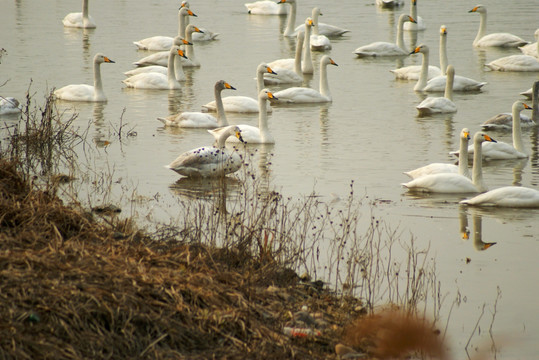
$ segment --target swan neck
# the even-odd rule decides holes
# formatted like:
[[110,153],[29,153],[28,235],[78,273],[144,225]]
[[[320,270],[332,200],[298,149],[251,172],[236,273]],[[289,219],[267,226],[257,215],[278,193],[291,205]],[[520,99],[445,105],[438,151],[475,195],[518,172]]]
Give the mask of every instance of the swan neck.
[[[192,61],[194,60],[194,56],[195,54],[193,45],[186,45],[182,47],[184,48],[186,52],[186,56]],[[186,36],[185,40],[186,40],[191,43],[192,43],[192,35],[194,31],[195,30],[191,27],[188,27],[190,28],[186,30]]]
[[312,56],[311,54],[310,43],[311,27],[306,25],[305,28],[305,35],[303,47],[303,70],[302,68],[303,73],[312,73],[313,71]]
[[417,6],[416,4],[412,4],[410,10],[410,15],[414,20],[418,21],[417,16]]
[[83,19],[87,21],[89,17],[89,0],[83,0],[82,13]]
[[229,129],[226,129],[226,131],[223,131],[219,136],[217,139],[217,146],[215,147],[221,148],[219,149],[225,148],[227,138],[231,135],[231,133]]
[[312,18],[314,26],[312,30],[312,34],[315,35],[319,35],[318,22],[318,16],[319,18],[318,12],[314,11],[313,10],[312,17]]
[[94,60],[93,66],[94,78],[94,95],[95,99],[104,98],[104,95],[102,82],[100,70],[100,64],[98,61]]
[[258,69],[257,67],[256,81],[257,79],[257,93],[259,93],[264,87],[264,77],[263,75],[265,71],[265,68]]
[[183,38],[185,38],[186,34],[186,26],[187,26],[189,22],[188,17],[189,15],[182,12],[183,7],[179,12],[178,15],[178,35]]
[[461,137],[460,143],[459,156],[459,174],[468,177],[470,177],[468,166],[469,165],[468,156],[468,140],[464,138]]
[[440,68],[442,75],[446,75],[447,68],[448,64],[447,49],[446,47],[447,43],[447,36],[445,35],[441,35],[440,40],[440,55],[439,53]]
[[263,140],[268,132],[268,124],[267,119],[268,121],[266,106],[267,108],[267,102],[266,98],[259,98],[258,104],[259,106],[259,124],[260,134],[262,138]]
[[452,101],[453,101],[453,94],[454,76],[454,72],[453,72],[446,74],[446,83],[444,96],[448,99]]
[[218,127],[228,126],[229,124],[227,120],[222,99],[222,95],[221,94],[222,90],[219,86],[215,86],[214,90],[214,94],[216,105],[217,116],[218,122]]
[[539,81],[535,81],[532,87],[532,120],[537,123],[539,123]]
[[483,180],[482,171],[482,141],[474,141],[474,151],[472,176],[472,180],[473,184],[477,187],[480,192],[486,191],[486,187]]
[[521,127],[520,112],[516,103],[514,106],[513,104],[512,115],[513,119],[512,128],[512,135],[513,145],[516,150],[522,153],[524,152],[524,147],[522,142]]
[[486,32],[486,28],[487,14],[486,12],[481,12],[480,14],[479,12],[480,18],[480,23],[479,27],[474,43],[475,44],[484,36]]
[[288,15],[287,22],[287,26],[283,35],[286,36],[291,36],[293,35],[295,31],[295,27],[296,17],[297,7],[295,2],[294,2],[289,3],[289,4],[291,8]]
[[294,70],[297,74],[301,76],[302,74],[301,67],[301,63],[302,53],[304,41],[304,37],[299,37],[298,41],[296,45],[295,59],[294,64]]
[[320,82],[319,87],[320,85],[320,91],[321,95],[325,96],[330,99],[331,99],[331,95],[328,82],[327,71],[327,63],[321,62],[320,67]]
[[403,50],[406,51],[404,45],[404,40],[403,29],[405,20],[405,16],[400,16],[402,17],[399,17],[397,32],[397,34],[396,45]]
[[429,56],[429,51],[424,50],[422,53],[423,57],[422,58],[421,70],[419,78],[414,88],[414,90],[419,91],[423,90],[426,87],[428,78]]
[[177,83],[175,72],[175,65],[174,60],[175,54],[175,50],[171,49],[169,53],[168,61],[167,66],[168,64],[167,73],[167,77],[170,88],[173,88],[173,85]]

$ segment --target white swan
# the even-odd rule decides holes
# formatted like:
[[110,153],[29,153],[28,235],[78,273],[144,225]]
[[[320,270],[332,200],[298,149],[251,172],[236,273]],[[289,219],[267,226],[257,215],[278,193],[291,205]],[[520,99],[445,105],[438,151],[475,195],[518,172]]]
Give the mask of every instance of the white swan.
[[221,94],[222,90],[226,89],[237,90],[224,80],[216,81],[214,88],[214,94],[217,107],[217,118],[210,114],[199,112],[185,112],[165,117],[158,117],[157,119],[162,122],[165,126],[189,128],[210,128],[223,127],[229,125],[227,120],[222,101]]
[[[505,160],[512,159],[527,158],[528,156],[525,152],[522,140],[520,121],[520,112],[525,109],[531,109],[530,107],[521,101],[517,101],[513,103],[512,112],[512,118],[517,121],[513,121],[512,131],[513,145],[508,144],[504,142],[488,143],[483,144],[482,149],[482,155],[484,160]],[[468,149],[469,156],[473,155],[475,150],[473,147]],[[457,156],[458,156],[458,151],[450,153]]]
[[528,72],[535,72],[539,71],[539,59],[536,57],[528,55],[521,54],[519,55],[513,55],[500,58],[485,64],[486,67],[492,70],[497,71]]
[[[429,49],[427,45],[421,44],[411,53],[422,53],[423,56],[421,72],[418,80],[414,88],[415,91],[438,92],[445,91],[446,83],[446,75],[441,75],[428,80],[428,59]],[[478,82],[469,78],[459,76],[455,76],[453,86],[453,91],[479,91],[483,86],[487,84],[486,82]]]
[[[168,50],[175,44],[175,38],[170,36],[155,36],[132,42],[138,49],[142,50],[161,51],[166,51],[168,54]],[[185,38],[185,35],[183,33],[185,29],[184,20],[183,20],[185,16],[198,16],[188,9],[189,8],[180,7],[178,14],[178,34],[181,38]]]
[[114,61],[102,54],[99,53],[94,56],[93,62],[94,86],[84,84],[70,85],[65,86],[54,91],[54,95],[56,99],[71,101],[98,102],[103,102],[108,101],[103,90],[100,68],[101,63],[114,63]]
[[312,11],[313,28],[312,33],[310,37],[310,46],[311,50],[319,51],[323,51],[330,50],[332,47],[331,43],[328,37],[319,33],[319,26],[318,17],[322,14],[319,7],[314,7]]
[[539,191],[535,189],[516,186],[505,186],[507,187],[498,188],[476,196],[470,199],[460,201],[461,204],[476,206],[510,207],[513,208],[539,208]]
[[217,140],[217,145],[209,147],[200,147],[183,153],[166,167],[182,175],[190,177],[216,177],[223,176],[235,172],[241,168],[242,162],[241,156],[235,151],[231,151],[225,148],[225,140],[230,137],[243,141],[241,130],[236,126],[232,125],[225,128],[224,129]]
[[89,9],[89,0],[83,0],[82,12],[78,12],[70,13],[64,17],[63,22],[64,27],[85,28],[96,28],[95,22],[89,14],[88,7]]
[[[411,80],[418,80],[420,76],[422,65],[409,65],[411,66],[402,67],[398,69],[389,70],[396,75],[396,79]],[[443,55],[442,50],[445,46],[447,41],[447,30],[444,24],[440,29],[440,62],[442,65],[442,57]],[[426,79],[431,79],[442,74],[442,72],[438,66],[428,65],[428,78]],[[427,57],[423,56],[423,60],[429,64],[429,59],[427,55]],[[447,61],[445,63],[447,66]],[[413,54],[413,52],[409,54]]]
[[[513,117],[512,113],[501,113],[492,117],[481,124],[481,125],[484,130],[511,130],[513,125]],[[521,113],[520,114],[520,120],[521,128],[528,128],[532,127],[537,126],[533,119]],[[533,89],[534,89],[533,93],[530,88],[531,95],[529,99],[537,99],[539,90],[539,85],[534,83]],[[532,104],[532,112],[537,106],[537,101],[534,100]],[[535,81],[538,83],[539,81]]]
[[486,35],[486,31],[487,11],[486,7],[482,5],[478,5],[468,12],[470,13],[480,13],[480,25],[476,36],[472,44],[476,47],[517,47],[522,46],[528,44],[528,42],[517,36],[509,33],[493,33]]
[[422,176],[402,185],[412,191],[439,193],[473,193],[486,191],[487,187],[484,183],[482,173],[481,144],[485,141],[494,142],[496,141],[483,132],[477,132],[474,136],[474,144],[475,152],[472,173],[472,180],[465,176],[460,174],[450,173],[441,173]]
[[357,48],[354,52],[358,57],[381,56],[404,56],[410,53],[404,49],[403,24],[406,22],[415,22],[415,20],[408,15],[404,14],[401,14],[398,21],[397,34],[396,43],[382,42],[376,42],[366,45]]
[[457,111],[457,107],[453,101],[453,86],[455,74],[454,66],[450,65],[447,68],[447,78],[445,90],[444,97],[428,97],[421,102],[416,108],[421,116],[426,115],[438,113],[452,113]]
[[[200,28],[200,31],[198,32],[193,33],[193,36],[192,41],[197,41],[195,42],[204,41],[209,41],[216,40],[219,34],[211,31],[205,28]],[[184,37],[186,36],[185,31],[186,28],[189,23],[189,18],[188,16],[184,16],[182,20],[183,20],[183,29],[180,30],[183,32],[179,33]],[[181,6],[183,8],[188,8],[190,7],[189,2],[186,1],[182,1]]]
[[176,78],[175,72],[174,59],[175,56],[186,56],[178,46],[174,45],[169,52],[167,75],[156,72],[149,72],[137,74],[121,81],[130,88],[147,89],[156,89],[160,90],[175,89],[179,89],[182,87]]
[[175,66],[178,67],[177,62],[181,62],[183,67],[200,67],[201,65],[200,61],[195,57],[195,52],[193,42],[193,35],[196,33],[204,33],[201,29],[192,24],[188,24],[186,27],[185,33],[188,44],[185,45],[185,50],[186,58],[178,57],[175,58]]
[[[319,8],[313,8],[312,13],[312,17],[315,24],[315,30],[312,31],[318,35],[328,37],[337,37],[341,36],[350,31],[346,29],[336,26],[324,23],[318,21],[318,16],[322,15]],[[300,33],[305,31],[305,24],[301,24],[294,29],[294,33]]]
[[304,40],[304,32],[297,34],[295,57],[290,59],[280,59],[273,61],[267,64],[269,65],[275,73],[264,73],[264,84],[269,85],[302,83],[304,79],[301,67],[301,62]]
[[[155,66],[168,67],[168,61],[170,48],[166,51],[160,51],[147,56],[133,63],[134,66],[141,67]],[[181,36],[176,36],[173,45],[174,46],[189,45],[192,44]],[[141,70],[140,72],[145,72]],[[158,71],[161,72],[161,70]]]
[[470,139],[470,134],[468,128],[463,128],[460,133],[460,149],[459,164],[458,166],[453,164],[441,163],[432,163],[425,166],[403,173],[413,179],[415,179],[427,175],[441,173],[457,173],[466,177],[470,177],[468,166],[468,143]]
[[[254,113],[259,112],[259,101],[251,97],[243,96],[230,96],[222,98],[225,112],[244,113]],[[275,73],[266,63],[262,63],[257,66],[256,78],[257,82],[257,93],[264,87],[264,80],[263,73]],[[202,112],[212,111],[216,111],[216,102],[212,101],[202,106]],[[268,112],[272,112],[272,108],[268,104],[266,109]]]
[[395,8],[404,5],[404,2],[401,0],[376,0],[376,5],[383,8]]
[[416,20],[416,23],[414,23],[408,22],[404,24],[404,28],[402,29],[409,31],[422,31],[426,29],[426,25],[425,22],[422,17],[418,16],[417,13],[417,0],[411,0],[410,15],[412,18]]
[[539,57],[539,40],[538,42],[539,36],[539,29],[537,29],[534,34],[534,39],[535,37],[536,42],[532,43],[519,47],[519,48],[523,54],[532,56],[537,57]]
[[19,101],[13,97],[1,97],[0,95],[0,115],[15,114],[19,114],[22,110]]
[[277,99],[272,103],[312,103],[331,102],[332,98],[329,87],[327,75],[327,65],[333,65],[338,66],[328,55],[324,55],[320,61],[320,73],[319,92],[311,88],[303,87],[292,87],[279,91],[274,94]]
[[267,0],[263,0],[250,3],[246,3],[244,4],[247,9],[248,13],[252,15],[284,15],[288,14],[288,8],[284,7],[278,5],[280,4],[273,1]]
[[296,31],[295,30],[295,25],[297,13],[297,7],[296,0],[280,0],[277,5],[285,4],[289,4],[290,6],[290,10],[288,13],[287,20],[287,24],[283,33],[283,36],[288,36],[286,37],[295,36]]
[[[259,112],[259,122],[258,127],[243,124],[238,126],[240,129],[245,143],[259,144],[261,143],[272,144],[276,142],[269,130],[268,123],[267,107],[269,99],[275,99],[275,97],[268,89],[262,89],[259,93],[258,98],[260,111]],[[218,140],[225,128],[216,128],[218,129],[208,130],[209,133],[213,135]],[[226,142],[237,142],[240,140],[233,138],[228,138]]]

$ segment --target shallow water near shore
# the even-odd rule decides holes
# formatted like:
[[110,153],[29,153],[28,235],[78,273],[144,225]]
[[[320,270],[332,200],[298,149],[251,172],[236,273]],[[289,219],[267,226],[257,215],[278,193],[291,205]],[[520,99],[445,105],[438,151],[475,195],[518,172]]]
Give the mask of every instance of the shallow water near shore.
[[[539,209],[472,209],[457,205],[464,196],[424,195],[410,194],[399,185],[408,178],[401,173],[431,162],[454,162],[447,152],[458,149],[458,135],[463,126],[477,132],[482,122],[500,112],[510,112],[512,103],[538,79],[538,73],[502,73],[485,71],[482,65],[494,59],[521,52],[513,49],[474,49],[472,43],[479,25],[479,15],[467,13],[474,4],[419,0],[417,9],[427,24],[427,30],[414,34],[405,31],[404,38],[408,47],[422,43],[430,45],[430,64],[438,65],[439,26],[447,25],[449,60],[459,74],[489,83],[481,93],[454,93],[458,113],[418,118],[415,106],[426,96],[413,91],[414,82],[396,81],[389,70],[401,65],[420,64],[420,55],[399,59],[357,59],[352,51],[373,41],[394,41],[398,16],[409,11],[410,4],[395,10],[381,10],[372,3],[346,0],[333,7],[308,0],[298,3],[297,25],[309,16],[314,5],[322,7],[321,21],[351,30],[346,36],[332,40],[332,50],[327,52],[339,66],[327,69],[333,103],[307,106],[275,106],[268,119],[276,144],[247,147],[254,154],[248,168],[264,179],[264,185],[285,195],[300,198],[316,192],[318,200],[339,208],[348,196],[352,182],[356,196],[365,196],[364,222],[372,215],[400,233],[403,239],[413,237],[417,245],[430,247],[429,254],[435,262],[444,300],[440,325],[448,323],[447,336],[454,358],[463,358],[469,337],[473,347],[489,348],[494,342],[497,359],[528,359],[536,357],[536,335],[539,331],[536,300],[539,296],[536,280],[539,239]],[[49,90],[73,83],[92,83],[92,57],[100,51],[117,63],[100,66],[108,102],[104,104],[57,102],[59,110],[79,114],[74,126],[89,130],[89,138],[102,147],[87,166],[99,173],[112,174],[115,193],[134,190],[141,200],[133,212],[151,225],[179,216],[178,201],[212,194],[203,183],[181,179],[173,172],[163,167],[185,151],[214,141],[204,129],[166,129],[155,118],[181,111],[198,111],[203,104],[213,100],[213,84],[223,78],[238,89],[224,94],[256,96],[255,70],[258,63],[294,56],[295,40],[281,37],[286,21],[284,16],[248,16],[242,1],[191,2],[191,9],[199,16],[190,20],[193,24],[220,33],[217,41],[195,44],[196,55],[202,65],[199,69],[185,69],[187,79],[181,91],[154,91],[126,89],[121,81],[134,62],[151,52],[137,50],[131,42],[154,35],[174,35],[177,30],[177,4],[156,1],[140,2],[90,0],[90,13],[97,24],[96,30],[64,29],[60,20],[69,12],[80,11],[80,1],[32,2],[20,0],[3,3],[0,21],[3,37],[0,47],[8,50],[0,65],[0,84],[9,80],[0,90],[0,96],[14,96],[22,102],[28,89],[38,100]],[[524,147],[530,156],[527,160],[484,163],[485,182],[491,189],[512,184],[535,188],[539,187],[539,137],[536,129],[523,130]],[[533,42],[539,5],[522,0],[509,3],[498,0],[489,2],[488,32],[511,32]],[[229,123],[257,124],[257,115],[228,114]],[[315,72],[305,83],[318,89],[318,63],[323,53],[314,52]],[[510,132],[490,132],[495,139],[511,143]],[[16,116],[1,116],[2,125],[17,122]],[[118,138],[120,128],[137,136]],[[228,186],[233,196],[237,179],[230,179]],[[451,307],[454,298],[460,298],[460,305]],[[463,229],[469,231],[469,239],[463,239]],[[485,243],[497,243],[482,252]],[[492,325],[494,341],[487,332]],[[323,263],[317,271],[324,276]],[[473,332],[477,321],[481,330]]]

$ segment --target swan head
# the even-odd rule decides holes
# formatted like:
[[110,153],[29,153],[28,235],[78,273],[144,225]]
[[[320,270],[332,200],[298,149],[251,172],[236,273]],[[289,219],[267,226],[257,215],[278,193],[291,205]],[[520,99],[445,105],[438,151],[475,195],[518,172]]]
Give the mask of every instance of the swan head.
[[321,60],[321,63],[327,65],[333,65],[338,66],[338,64],[334,62],[335,61],[328,56],[329,55],[324,55]]
[[428,46],[424,44],[421,44],[415,48],[409,55],[420,53],[427,54],[429,53],[429,48]]
[[116,62],[112,60],[103,54],[99,53],[94,56],[94,62],[101,63],[114,63]]
[[417,4],[417,0],[412,0],[411,3],[412,6],[416,6]]
[[481,13],[485,13],[487,12],[486,7],[485,7],[482,5],[477,5],[472,9],[467,12],[471,13],[474,12]]
[[521,101],[515,101],[513,104],[513,110],[515,110],[518,112],[519,112],[526,109],[527,110],[531,110],[532,108],[525,103]]
[[440,30],[440,35],[443,36],[447,35],[447,27],[445,25],[441,25]]
[[321,11],[319,7],[314,7],[312,11],[312,18],[316,18],[314,17],[319,16],[324,15],[321,12]]
[[277,3],[280,4],[289,3],[289,4],[297,2],[294,0],[281,0]]
[[245,143],[247,142],[242,138],[241,133],[241,129],[237,126],[231,126],[228,131],[229,134],[236,137],[240,142]]
[[182,1],[182,4],[181,2],[180,8],[187,7],[185,8],[190,8],[190,5],[188,1]]
[[270,66],[264,63],[261,63],[257,68],[257,72],[260,73],[267,73],[275,75],[277,75],[278,74],[274,72]]
[[468,141],[470,140],[470,132],[468,128],[463,128],[460,135],[461,139]]
[[191,11],[188,7],[182,6],[179,9],[180,15],[185,16],[190,16],[197,17],[197,15]]
[[260,91],[259,95],[259,99],[262,100],[268,100],[266,99],[273,100],[278,100],[278,98],[274,96],[272,92],[271,93],[268,89],[264,89]]
[[412,17],[406,14],[401,14],[399,18],[399,22],[403,22],[402,23],[406,22],[417,23],[415,19]]
[[177,53],[177,55],[186,59],[187,59],[187,57],[182,49],[180,49],[180,48],[176,46],[172,48],[172,51],[176,53]]
[[192,43],[186,40],[180,36],[176,36],[174,39],[174,45],[178,46],[183,45],[193,45]]
[[481,131],[478,131],[474,136],[474,143],[482,143],[486,141],[495,143],[498,142],[485,133]]
[[224,80],[220,80],[216,82],[215,87],[217,89],[222,90],[226,89],[235,90],[237,89],[225,81]]
[[201,29],[192,24],[188,24],[186,28],[186,33],[190,32],[191,33],[196,32],[201,33],[205,33]]
[[313,20],[311,19],[313,18],[308,17],[305,21],[305,25],[307,26],[314,27],[315,25]]

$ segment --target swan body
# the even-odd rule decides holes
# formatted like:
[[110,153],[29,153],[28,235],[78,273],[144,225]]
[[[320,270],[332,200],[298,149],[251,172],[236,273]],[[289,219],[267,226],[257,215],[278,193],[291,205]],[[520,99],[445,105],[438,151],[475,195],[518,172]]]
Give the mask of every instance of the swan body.
[[[168,51],[175,43],[177,44],[174,37],[168,36],[155,36],[132,42],[137,48],[141,50],[160,51],[165,51],[168,55]],[[178,12],[178,36],[181,38],[186,38],[182,28],[185,28],[185,22],[184,17],[189,16],[198,16],[187,8],[181,6]]]
[[519,48],[524,55],[534,56],[535,57],[539,57],[539,41],[538,43],[539,35],[539,29],[537,29],[534,33],[534,37],[536,41],[536,42],[524,45],[520,47]]
[[[222,99],[225,112],[244,113],[255,113],[259,112],[259,101],[251,97],[243,96],[229,96]],[[264,63],[260,63],[257,68],[257,92],[264,87],[264,80],[263,73],[274,73],[271,67]],[[202,112],[216,111],[216,101],[212,101],[202,106]],[[272,108],[267,104],[266,112],[272,112]]]
[[473,42],[473,46],[478,47],[514,47],[514,48],[528,44],[528,42],[517,36],[509,33],[496,33],[486,34],[487,11],[486,7],[482,5],[478,5],[469,11],[469,13],[480,13],[480,25],[476,37]]
[[474,145],[475,151],[472,175],[472,180],[465,176],[460,174],[450,173],[442,173],[426,175],[402,184],[405,187],[413,191],[437,193],[473,193],[482,192],[487,190],[483,180],[482,172],[481,145],[484,141],[496,142],[486,134],[482,132],[479,132],[474,135]]
[[296,45],[295,58],[291,59],[280,59],[273,61],[267,64],[269,65],[275,73],[271,73],[267,72],[263,74],[264,78],[264,85],[272,84],[270,85],[282,84],[303,83],[303,75],[301,65],[302,50],[304,42],[304,33],[297,33],[297,41]]
[[[337,26],[324,23],[318,22],[318,16],[323,14],[320,13],[320,9],[315,7],[312,11],[312,17],[315,23],[315,33],[320,36],[331,37],[338,37],[343,35],[350,31]],[[295,34],[301,33],[305,31],[305,25],[301,24],[294,29]],[[323,40],[329,42],[329,38],[328,40]]]
[[535,189],[515,186],[505,186],[507,187],[498,188],[476,196],[470,199],[460,201],[461,204],[476,206],[510,207],[515,208],[539,208],[539,191]]
[[94,56],[93,63],[94,84],[93,86],[85,84],[69,85],[65,86],[54,91],[54,95],[56,99],[71,101],[96,102],[106,102],[107,100],[106,96],[103,90],[100,68],[101,63],[114,63],[114,61],[102,54],[99,53]]
[[[414,88],[415,91],[438,92],[445,92],[447,75],[440,75],[428,81],[428,59],[429,49],[427,45],[421,44],[412,51],[412,54],[417,53],[422,53],[423,55],[421,71],[419,78]],[[487,84],[486,82],[479,82],[469,78],[455,75],[453,86],[453,91],[479,91],[483,86]]]
[[225,148],[225,140],[231,136],[243,142],[241,131],[237,126],[232,126],[225,127],[217,140],[217,146],[201,147],[183,153],[166,167],[182,175],[190,177],[216,177],[223,176],[235,172],[241,168],[242,162],[241,156],[235,151],[233,152]]
[[312,34],[310,37],[310,46],[311,50],[319,51],[323,51],[330,50],[332,47],[331,43],[327,36],[319,34],[319,26],[318,17],[322,14],[319,7],[314,7],[312,11],[313,29]]
[[401,0],[376,0],[376,5],[382,8],[395,8],[404,5],[404,2]]
[[539,71],[539,59],[533,56],[520,54],[522,55],[513,55],[500,58],[490,62],[485,65],[488,68],[495,71],[503,71],[526,72],[534,72]]
[[[219,34],[211,31],[205,28],[200,28],[201,31],[193,33],[192,40],[198,42],[205,41],[209,41],[216,40]],[[179,34],[183,37],[186,37],[185,29],[189,23],[189,17],[184,15],[181,20],[182,20],[180,26],[181,26]],[[182,1],[181,8],[185,8],[189,9],[190,6],[188,1]]]
[[267,0],[262,0],[260,1],[256,1],[252,3],[246,3],[244,4],[247,9],[248,13],[254,15],[284,15],[288,14],[288,9],[285,7],[279,6],[279,4],[273,1]]
[[403,26],[405,22],[415,22],[415,20],[408,15],[402,13],[399,18],[397,32],[397,38],[396,43],[382,42],[375,42],[358,48],[353,52],[359,57],[387,56],[405,56],[410,53],[404,49]]
[[0,97],[0,115],[15,114],[19,114],[22,110],[19,101],[13,97]]
[[167,74],[168,68],[168,67],[157,65],[152,65],[150,66],[139,67],[125,72],[124,73],[125,76],[128,77],[142,73],[149,72],[154,72],[161,73],[165,75]]
[[[488,143],[484,143],[482,147],[482,155],[484,160],[502,160],[527,158],[528,156],[524,151],[524,147],[522,141],[520,119],[520,112],[525,109],[531,109],[530,107],[521,101],[515,101],[512,107],[512,116],[513,120],[512,129],[513,146],[504,142]],[[474,154],[475,148],[468,148],[469,157]],[[451,154],[458,156],[458,151],[456,152],[452,152]]]
[[166,117],[158,117],[157,119],[162,122],[166,126],[188,128],[212,128],[228,126],[229,125],[227,120],[222,101],[221,94],[222,90],[227,89],[236,90],[235,88],[223,80],[219,80],[214,87],[214,94],[217,107],[217,118],[210,114],[199,112],[184,112]]
[[453,84],[455,75],[455,71],[453,66],[449,64],[447,71],[447,80],[446,84],[444,97],[428,97],[425,99],[416,107],[420,115],[426,115],[438,113],[452,113],[457,111],[457,107],[453,101]]
[[453,164],[441,163],[432,163],[425,166],[403,173],[413,179],[415,179],[427,175],[441,173],[457,173],[470,178],[468,167],[468,143],[470,139],[469,131],[467,128],[463,128],[460,134],[460,149],[459,164],[458,166]]
[[169,55],[167,71],[167,75],[156,72],[147,72],[134,75],[123,80],[122,82],[130,88],[147,89],[158,89],[162,90],[173,89],[180,89],[181,85],[176,78],[174,62],[174,58],[176,55],[184,57],[185,56],[182,50],[177,46],[172,46],[169,52]]
[[[262,89],[259,93],[258,97],[259,103],[259,122],[258,127],[243,124],[241,125],[237,125],[240,129],[245,143],[250,144],[259,144],[261,143],[272,144],[276,142],[269,130],[267,110],[268,100],[276,98],[271,92],[266,89]],[[218,129],[208,130],[216,139],[219,139],[225,128],[216,128]],[[226,140],[228,142],[237,142],[240,140],[231,137]]]
[[78,12],[70,13],[64,17],[63,22],[64,27],[81,28],[96,28],[96,24],[92,17],[89,15],[88,10],[89,4],[89,0],[83,0],[82,12]]
[[[512,113],[501,113],[492,117],[481,124],[483,130],[512,130]],[[537,125],[530,117],[525,115],[521,113],[520,118],[521,128],[529,128],[537,126]]]
[[320,91],[317,91],[311,88],[301,87],[292,87],[279,91],[274,94],[278,100],[272,101],[275,103],[312,103],[331,102],[332,100],[327,77],[327,65],[333,65],[338,66],[328,55],[324,55],[320,61]]
[[426,25],[425,22],[422,17],[418,16],[417,13],[417,0],[412,0],[411,3],[410,12],[410,16],[417,21],[415,22],[417,23],[408,22],[404,24],[404,28],[402,29],[409,31],[422,31],[426,29]]

